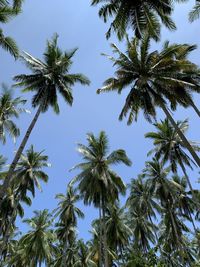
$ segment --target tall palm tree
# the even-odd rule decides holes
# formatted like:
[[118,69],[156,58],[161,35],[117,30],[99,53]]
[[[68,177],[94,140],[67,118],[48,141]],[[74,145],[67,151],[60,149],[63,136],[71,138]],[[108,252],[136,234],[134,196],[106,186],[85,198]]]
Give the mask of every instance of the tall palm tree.
[[41,189],[40,180],[46,183],[48,180],[48,176],[43,170],[43,168],[51,166],[48,162],[48,156],[42,154],[43,151],[39,152],[34,151],[34,148],[32,144],[31,147],[27,150],[25,154],[22,154],[16,168],[14,177],[12,181],[16,189],[16,194],[25,195],[27,195],[27,191],[31,193],[34,198],[35,196],[35,190],[36,186],[40,191]]
[[135,38],[130,41],[127,38],[127,49],[126,53],[121,52],[116,45],[112,44],[113,52],[117,54],[118,58],[109,57],[117,68],[116,77],[112,77],[106,80],[103,87],[97,91],[98,93],[103,92],[108,92],[116,90],[119,93],[127,87],[130,87],[130,91],[128,95],[124,106],[118,119],[123,119],[129,112],[128,124],[131,124],[133,120],[137,120],[138,114],[140,110],[143,110],[145,118],[150,121],[155,120],[156,116],[156,107],[160,107],[175,129],[200,168],[200,159],[182,132],[177,125],[169,111],[167,105],[168,100],[174,110],[178,104],[185,106],[190,105],[192,99],[190,94],[191,90],[198,90],[198,78],[199,74],[198,67],[184,57],[176,58],[177,51],[180,51],[181,45],[170,45],[167,41],[160,52],[156,50],[151,52],[149,51],[150,47],[150,38],[147,34],[141,41]]
[[[186,147],[185,144],[169,121],[169,120],[165,119],[159,123],[155,123],[156,132],[149,132],[144,136],[153,140],[155,148],[149,153],[155,152],[155,156],[161,159],[165,163],[169,161],[172,172],[177,173],[177,166],[179,165],[181,168],[185,177],[186,177],[188,185],[192,194],[194,201],[198,203],[198,201],[196,201],[196,197],[189,178],[187,174],[185,166],[192,168],[192,164],[194,164],[193,160],[189,157],[185,151]],[[183,121],[178,121],[177,124],[180,130],[185,134],[188,129],[189,125],[188,124],[188,119]],[[200,148],[197,143],[193,142],[194,141],[189,141],[192,147],[196,151],[200,151]]]
[[[174,184],[173,181],[169,180],[167,177],[170,171],[170,168],[164,168],[164,162],[159,162],[157,158],[153,158],[154,160],[146,162],[146,168],[144,169],[144,173],[148,183],[149,183],[164,212],[162,213],[164,229],[167,231],[162,237],[168,234],[172,239],[174,243],[172,246],[176,247],[181,254],[181,250],[186,252],[187,250],[184,241],[183,230],[188,232],[188,229],[178,216],[177,209],[177,184]],[[161,245],[163,240],[160,240]]]
[[35,216],[30,219],[27,219],[23,221],[28,224],[31,229],[30,231],[21,238],[20,242],[24,248],[24,252],[29,263],[29,266],[37,267],[38,263],[40,267],[41,267],[43,262],[44,264],[48,266],[52,259],[54,254],[53,242],[55,241],[55,236],[51,228],[52,224],[52,218],[50,214],[49,215],[48,210],[45,210],[41,211],[34,211]]
[[69,52],[64,52],[58,47],[57,43],[58,39],[58,35],[55,35],[52,41],[48,41],[46,50],[44,54],[44,61],[37,59],[26,53],[22,57],[22,59],[26,64],[30,70],[31,70],[32,74],[25,74],[19,75],[14,78],[17,81],[16,86],[23,87],[23,92],[30,91],[34,91],[35,93],[32,100],[32,104],[33,108],[38,107],[38,109],[23,139],[11,164],[6,178],[3,186],[3,190],[0,190],[0,198],[1,200],[8,188],[16,166],[25,146],[35,124],[40,114],[46,112],[50,106],[53,107],[54,110],[58,115],[59,111],[59,106],[57,100],[57,91],[61,94],[67,104],[72,105],[73,102],[72,89],[71,87],[78,82],[84,85],[89,85],[89,81],[84,75],[80,74],[70,74],[69,71],[72,64],[72,59],[77,49],[75,49]]
[[80,200],[80,196],[77,194],[77,190],[76,190],[70,185],[68,185],[66,195],[61,194],[57,194],[55,197],[61,201],[58,204],[58,206],[55,211],[56,212],[55,217],[59,216],[59,221],[57,225],[58,227],[57,232],[58,236],[61,241],[63,245],[63,250],[61,267],[66,265],[66,259],[67,249],[69,248],[70,244],[70,236],[74,236],[75,232],[74,230],[77,226],[77,219],[80,218],[84,218],[84,215],[82,211],[77,207],[76,208],[76,203]]
[[139,0],[135,1],[113,0],[107,0],[109,1],[101,0],[92,0],[92,5],[102,4],[102,6],[99,11],[99,16],[103,18],[106,23],[110,17],[114,19],[113,20],[107,33],[106,36],[109,37],[112,31],[116,32],[118,37],[120,40],[125,36],[126,32],[129,28],[132,29],[137,37],[141,38],[144,32],[145,31],[149,31],[152,36],[156,39],[158,39],[160,35],[160,22],[162,22],[168,29],[173,30],[177,29],[175,25],[171,18],[171,15],[173,11],[172,1],[166,0],[161,0],[157,1],[151,0],[143,1]]
[[8,89],[4,84],[3,86],[3,90],[0,96],[0,141],[5,144],[6,140],[6,133],[8,133],[14,140],[15,142],[16,137],[18,137],[20,133],[19,129],[12,119],[13,118],[18,118],[20,113],[25,112],[27,112],[27,110],[23,109],[21,106],[25,104],[27,100],[24,100],[20,97],[13,98],[13,91]]
[[[106,212],[106,205],[117,200],[120,193],[125,194],[125,186],[121,178],[112,170],[111,170],[110,166],[115,165],[120,163],[124,163],[125,165],[130,166],[131,162],[127,156],[125,151],[121,149],[116,150],[108,154],[109,147],[108,144],[108,139],[104,131],[100,132],[98,137],[96,137],[91,133],[87,134],[88,146],[82,144],[78,144],[78,151],[81,155],[84,161],[84,162],[77,165],[72,169],[79,169],[82,171],[75,177],[73,182],[79,182],[78,188],[83,199],[86,205],[93,203],[95,207],[99,207],[100,231],[100,248],[102,244],[103,244],[104,258],[105,267],[108,267],[108,261],[106,229],[106,220],[105,216]],[[102,232],[103,234],[103,243],[102,242]],[[101,257],[102,260],[102,254]]]
[[[35,194],[35,186],[41,190],[41,186],[40,185],[39,180],[46,182],[48,181],[48,176],[42,169],[45,167],[49,166],[47,161],[48,157],[42,154],[42,152],[35,152],[32,145],[27,151],[26,154],[22,154],[19,162],[16,169],[14,178],[12,181],[12,190],[10,190],[10,197],[8,193],[9,198],[5,198],[5,200],[12,200],[10,203],[9,201],[6,207],[3,201],[2,204],[2,211],[7,208],[7,212],[3,218],[5,226],[4,242],[7,243],[9,236],[10,232],[10,228],[12,228],[15,223],[16,218],[19,213],[22,218],[23,214],[23,210],[21,206],[20,202],[25,202],[29,205],[31,204],[31,200],[28,196],[28,192],[30,192],[34,198]],[[0,234],[3,230],[0,227]],[[10,204],[10,209],[9,207]]]

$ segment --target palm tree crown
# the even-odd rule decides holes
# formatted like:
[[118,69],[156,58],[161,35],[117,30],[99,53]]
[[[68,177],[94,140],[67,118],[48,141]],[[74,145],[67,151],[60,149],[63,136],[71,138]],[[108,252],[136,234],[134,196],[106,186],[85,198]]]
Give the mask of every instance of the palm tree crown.
[[26,75],[27,74],[17,75],[14,79],[18,82],[14,85],[22,87],[24,92],[28,91],[32,91],[36,92],[32,99],[32,103],[33,107],[41,106],[42,111],[45,112],[49,106],[52,106],[55,112],[59,114],[59,107],[57,101],[57,91],[61,94],[66,102],[71,106],[73,101],[72,91],[71,87],[77,82],[78,82],[84,85],[89,85],[89,81],[87,77],[81,74],[69,74],[69,71],[72,64],[72,58],[77,50],[76,48],[69,52],[64,52],[57,46],[58,35],[55,35],[52,41],[48,41],[46,50],[44,54],[44,62],[31,56],[30,54],[26,53],[22,56],[22,59],[30,70],[32,71],[32,74]]
[[[186,45],[170,45],[169,42],[165,42],[163,48],[160,52],[156,50],[152,52],[149,51],[150,47],[150,37],[146,35],[141,41],[135,38],[130,41],[127,38],[127,49],[126,53],[121,52],[116,45],[112,44],[113,52],[117,54],[119,58],[109,57],[109,58],[117,68],[116,77],[109,78],[104,82],[104,86],[96,92],[107,92],[115,90],[119,93],[127,87],[130,86],[130,91],[126,99],[126,101],[119,118],[121,119],[129,113],[128,123],[130,124],[135,119],[136,121],[140,109],[143,110],[145,117],[149,120],[156,117],[156,112],[155,107],[165,103],[165,100],[169,100],[172,108],[176,108],[177,102],[186,107],[191,99],[191,97],[188,90],[198,90],[198,67],[186,59],[186,55],[195,47]],[[186,79],[190,80],[188,83]]]
[[140,0],[135,1],[119,0],[111,0],[107,1],[103,0],[92,0],[92,5],[103,4],[99,11],[99,16],[103,18],[106,23],[110,16],[114,18],[107,33],[107,37],[109,37],[112,30],[116,32],[119,39],[123,38],[128,28],[133,29],[137,37],[141,38],[144,32],[148,30],[152,36],[156,39],[158,39],[160,34],[160,21],[168,28],[172,30],[176,29],[176,27],[170,16],[173,10],[172,1],[166,0],[158,0],[160,1],[148,0],[144,1]]

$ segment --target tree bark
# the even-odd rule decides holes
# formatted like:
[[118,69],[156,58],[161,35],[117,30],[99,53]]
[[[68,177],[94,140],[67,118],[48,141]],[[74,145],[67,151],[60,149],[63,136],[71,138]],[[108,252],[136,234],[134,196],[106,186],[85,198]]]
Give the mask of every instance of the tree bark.
[[102,200],[102,213],[103,217],[102,215],[103,219],[103,235],[104,251],[104,265],[105,267],[109,267],[108,251],[107,240],[106,222],[105,219],[105,203],[103,199]]
[[14,173],[14,171],[22,153],[26,144],[33,129],[41,112],[42,108],[42,106],[40,105],[31,123],[28,128],[24,137],[14,158],[11,164],[6,177],[2,186],[0,190],[0,208],[1,206],[3,197],[4,197],[9,186],[11,180]]
[[99,219],[100,223],[99,228],[100,226],[99,241],[99,267],[102,267],[103,260],[102,241],[102,216],[101,212],[102,208],[100,203],[99,212]]
[[188,150],[199,167],[200,167],[200,159],[194,150],[189,142],[185,136],[179,128],[173,118],[165,105],[166,104],[160,103],[160,105],[167,118],[168,118],[172,125],[175,129],[177,132],[179,136],[183,142],[185,146]]

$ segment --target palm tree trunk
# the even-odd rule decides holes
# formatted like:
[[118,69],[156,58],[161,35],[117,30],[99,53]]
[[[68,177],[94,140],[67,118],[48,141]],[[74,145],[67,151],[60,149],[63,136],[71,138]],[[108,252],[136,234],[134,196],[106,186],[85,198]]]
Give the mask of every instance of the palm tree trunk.
[[64,245],[62,257],[61,267],[65,267],[66,265],[66,259],[68,244],[68,240],[66,240]]
[[26,144],[33,129],[37,121],[42,109],[42,106],[40,105],[31,123],[28,128],[24,137],[16,154],[11,164],[6,177],[0,191],[0,206],[1,208],[2,200],[3,198],[6,193],[6,192],[8,188],[13,175],[14,171],[22,153]]
[[161,103],[160,104],[160,105],[167,118],[168,118],[172,125],[175,129],[177,132],[179,136],[182,140],[185,146],[188,150],[199,167],[200,167],[200,159],[194,150],[191,145],[188,141],[187,139],[177,125],[170,113],[166,107],[165,104]]
[[105,219],[105,209],[106,209],[104,200],[102,197],[102,209],[103,225],[103,235],[104,251],[104,265],[105,267],[109,267],[108,251],[107,240],[106,222]]
[[99,215],[100,227],[99,242],[99,267],[102,267],[103,260],[102,245],[102,216],[101,212],[102,208],[100,204],[99,211]]
[[192,107],[195,111],[200,118],[200,111],[194,103],[192,99],[190,102],[190,103]]

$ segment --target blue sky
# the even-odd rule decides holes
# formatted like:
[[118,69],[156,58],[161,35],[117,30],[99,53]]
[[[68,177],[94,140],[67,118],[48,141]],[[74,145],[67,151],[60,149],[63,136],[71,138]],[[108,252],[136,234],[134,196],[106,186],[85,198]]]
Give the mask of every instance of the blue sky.
[[[118,44],[120,48],[124,50],[124,43],[119,43],[113,35],[108,42],[105,37],[105,33],[108,27],[98,17],[98,8],[90,7],[90,0],[26,0],[23,9],[23,13],[4,27],[5,33],[14,37],[22,51],[26,51],[36,57],[41,58],[46,44],[46,40],[51,38],[56,31],[59,35],[59,45],[64,49],[79,48],[74,60],[73,66],[71,70],[72,73],[81,72],[90,78],[91,84],[88,88],[77,84],[74,88],[74,102],[73,107],[69,107],[60,99],[60,116],[55,115],[50,109],[47,113],[41,115],[33,131],[26,148],[33,144],[37,151],[44,150],[49,157],[49,161],[53,166],[47,170],[49,177],[48,185],[43,185],[43,193],[38,192],[30,208],[25,208],[25,217],[30,217],[33,210],[47,208],[51,210],[55,208],[57,203],[54,198],[57,193],[65,193],[66,185],[75,174],[67,171],[81,160],[76,150],[76,143],[85,143],[87,131],[98,134],[100,130],[105,130],[109,138],[111,150],[123,147],[133,162],[133,167],[126,167],[122,166],[115,168],[127,183],[141,172],[147,159],[147,153],[152,147],[152,143],[144,138],[144,134],[154,128],[140,115],[137,123],[127,126],[125,122],[118,122],[118,116],[126,96],[127,91],[120,96],[115,93],[96,95],[96,89],[100,87],[105,79],[112,75],[114,71],[111,63],[106,58],[101,56],[102,52],[111,54],[109,43],[114,42]],[[190,1],[185,4],[181,4],[176,7],[174,15],[178,30],[172,33],[164,29],[162,33],[162,41],[169,39],[171,42],[200,44],[200,34],[199,21],[189,25],[187,15],[195,1]],[[29,72],[20,61],[15,62],[9,54],[1,49],[1,62],[0,81],[9,85],[13,84],[12,79],[13,75]],[[200,140],[198,118],[196,114],[190,109],[184,110],[180,108],[173,116],[177,119],[189,118],[191,127],[188,133],[189,138],[193,140]],[[93,207],[84,207],[80,202],[79,206],[84,210],[86,216],[85,220],[79,223],[79,235],[84,238],[88,238],[89,223],[97,214]],[[22,97],[28,99],[26,107],[31,110],[32,114],[22,115],[17,122],[21,130],[21,138],[35,113],[30,104],[31,94],[23,94]],[[1,147],[1,153],[11,160],[20,142],[20,137],[15,145],[10,140],[5,146]],[[189,171],[194,185],[200,187],[197,183],[198,174],[197,169],[194,173]],[[200,62],[199,49],[192,54],[191,59],[196,63]],[[162,42],[152,45],[154,49],[161,46]],[[200,103],[200,97],[195,95],[195,103]],[[27,230],[26,226],[19,224],[22,231]],[[158,117],[163,118],[163,113],[159,112]],[[20,90],[16,89],[16,95],[20,94]]]

